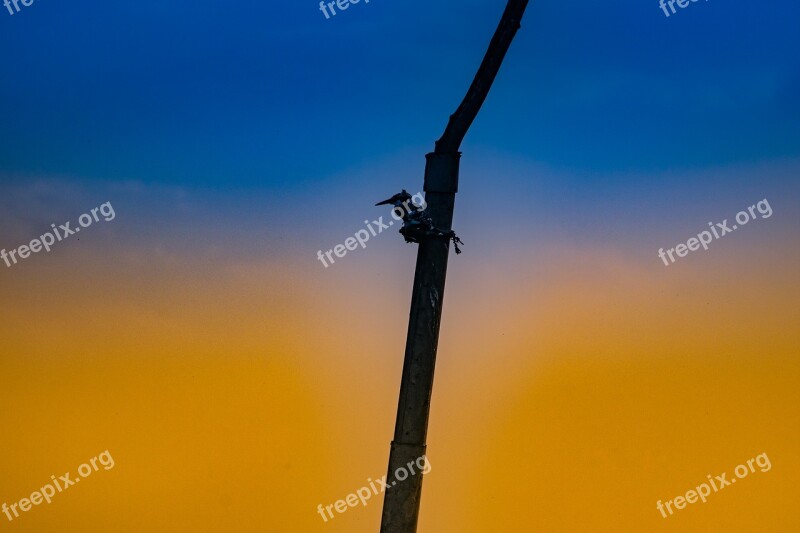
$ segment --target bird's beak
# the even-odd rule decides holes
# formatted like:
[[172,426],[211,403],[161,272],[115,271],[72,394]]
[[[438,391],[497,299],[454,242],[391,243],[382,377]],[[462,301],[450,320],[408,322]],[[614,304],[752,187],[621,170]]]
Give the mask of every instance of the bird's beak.
[[392,203],[392,198],[389,198],[389,199],[382,201],[374,205],[376,206],[387,205]]

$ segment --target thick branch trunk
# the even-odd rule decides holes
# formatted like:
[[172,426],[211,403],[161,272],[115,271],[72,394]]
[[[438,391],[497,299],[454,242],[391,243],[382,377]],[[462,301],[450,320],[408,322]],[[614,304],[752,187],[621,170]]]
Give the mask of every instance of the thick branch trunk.
[[[449,239],[433,238],[420,242],[417,259],[394,439],[391,447],[387,479],[388,487],[384,498],[381,533],[416,533],[422,486],[422,474],[403,477],[397,473],[399,468],[407,471],[409,465],[425,454],[427,430],[449,252]],[[450,119],[442,138],[437,141],[435,151],[426,156],[425,185],[427,212],[436,227],[446,233],[451,228],[459,172],[460,144],[484,102],[522,18],[528,0],[510,0],[477,74],[462,103]]]

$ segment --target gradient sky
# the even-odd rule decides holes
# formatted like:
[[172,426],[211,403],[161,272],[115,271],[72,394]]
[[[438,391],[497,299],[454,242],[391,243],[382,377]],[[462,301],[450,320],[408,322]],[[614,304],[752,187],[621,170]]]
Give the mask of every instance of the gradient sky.
[[[0,262],[0,503],[19,501],[49,479],[108,449],[117,465],[10,524],[0,514],[0,529],[11,531],[190,531],[378,531],[380,500],[324,523],[316,512],[384,473],[394,421],[415,253],[392,229],[325,269],[315,258],[386,212],[372,205],[399,190],[421,191],[424,160],[473,78],[505,3],[371,0],[326,20],[314,1],[121,3],[38,0],[17,14],[0,13],[0,248],[10,250],[107,201],[118,215],[9,269]],[[796,480],[800,474],[800,284],[800,38],[797,2],[700,1],[666,18],[655,0],[606,2],[533,0],[489,97],[465,140],[454,226],[466,244],[462,255],[451,259],[428,443],[432,469],[424,484],[420,532],[553,531],[795,531],[800,529]],[[764,451],[774,467],[664,520],[654,507]],[[656,254],[767,198],[774,216],[755,221],[666,268]]]

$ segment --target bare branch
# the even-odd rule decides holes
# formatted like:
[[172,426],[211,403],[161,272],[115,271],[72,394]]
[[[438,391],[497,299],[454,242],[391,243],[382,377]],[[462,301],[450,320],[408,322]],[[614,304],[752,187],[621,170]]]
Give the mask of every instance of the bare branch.
[[462,141],[484,102],[500,68],[503,60],[517,31],[520,27],[522,17],[527,6],[529,0],[509,0],[503,15],[479,69],[465,97],[455,113],[451,115],[446,128],[442,136],[436,143],[435,152],[440,153],[455,152],[459,150]]

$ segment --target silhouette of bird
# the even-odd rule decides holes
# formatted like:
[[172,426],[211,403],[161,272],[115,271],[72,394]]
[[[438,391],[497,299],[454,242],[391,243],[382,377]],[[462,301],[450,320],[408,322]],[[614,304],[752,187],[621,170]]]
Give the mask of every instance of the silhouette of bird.
[[401,209],[403,224],[399,231],[403,236],[407,243],[419,243],[421,240],[432,237],[445,237],[449,240],[453,241],[455,250],[458,255],[461,251],[457,244],[464,244],[453,231],[445,232],[435,227],[431,218],[424,211],[424,207],[418,206],[411,201],[413,197],[404,188],[402,191],[383,201],[377,203],[376,206],[387,205],[392,205],[397,209]]
[[376,206],[385,205],[392,205],[396,207],[404,208],[405,212],[405,205],[412,207],[416,210],[416,206],[411,201],[412,197],[404,188],[401,192],[394,195],[388,199],[383,201],[376,204]]

